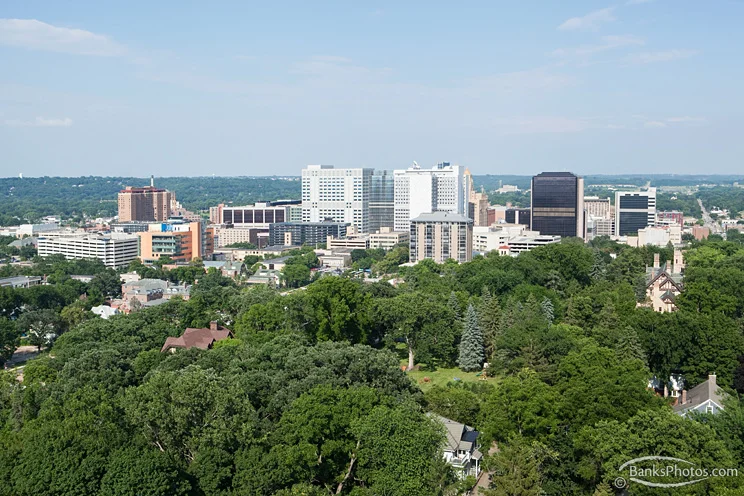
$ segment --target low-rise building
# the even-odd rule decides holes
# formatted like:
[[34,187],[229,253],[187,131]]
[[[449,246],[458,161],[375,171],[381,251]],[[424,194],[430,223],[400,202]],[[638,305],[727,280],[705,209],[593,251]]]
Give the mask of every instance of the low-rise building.
[[678,397],[678,402],[672,407],[678,415],[685,416],[690,412],[715,414],[724,409],[723,402],[724,404],[725,393],[718,387],[717,383],[716,374],[708,375],[708,379],[690,390],[683,390],[681,396]]
[[0,278],[0,287],[23,288],[28,288],[32,286],[40,285],[42,282],[42,277],[36,276],[14,276],[16,277]]
[[329,235],[326,242],[326,247],[329,249],[366,249],[370,248],[370,236],[365,234],[366,235],[359,235],[349,236],[339,239]]
[[405,244],[409,243],[410,235],[408,232],[394,231],[389,227],[383,227],[377,232],[369,234],[369,248],[376,249],[381,248],[385,250],[389,250],[400,244]]
[[319,256],[319,261],[321,265],[326,267],[339,269],[351,266],[351,255],[347,253],[334,253],[330,254],[324,255]]
[[180,337],[168,337],[162,347],[161,352],[169,352],[173,353],[180,349],[188,349],[195,348],[205,350],[212,348],[214,343],[222,340],[232,338],[233,335],[231,330],[222,326],[218,325],[216,321],[212,321],[209,328],[187,328]]
[[281,273],[279,270],[271,269],[260,269],[246,280],[246,284],[262,284],[267,285],[271,287],[278,287],[280,283],[281,279]]
[[213,241],[209,232],[203,229],[203,224],[199,222],[169,221],[169,222],[149,224],[148,231],[138,233],[139,239],[139,257],[143,263],[152,263],[163,257],[168,257],[177,262],[189,262],[195,258],[207,259],[213,253]]
[[95,306],[91,308],[91,312],[97,315],[103,319],[108,319],[120,313],[118,309],[107,305],[98,305],[100,306]]
[[477,479],[481,472],[481,466],[483,455],[479,449],[478,438],[480,433],[473,428],[450,419],[434,414],[429,414],[432,418],[440,423],[445,427],[446,435],[445,444],[443,448],[443,454],[445,462],[452,466],[458,478],[462,479],[471,476]]
[[692,227],[692,234],[695,239],[700,241],[707,238],[710,234],[710,230],[708,227],[696,225]]
[[335,238],[345,238],[347,234],[347,230],[350,225],[349,223],[327,222],[283,222],[269,225],[269,240],[271,245],[292,245],[296,246],[309,245],[317,245],[326,243],[328,236],[332,236]]
[[[683,290],[683,275],[679,266],[675,266],[671,261],[667,261],[664,265],[660,265],[659,254],[654,254],[654,266],[647,269],[646,279],[647,277],[646,292],[648,302],[645,304],[651,306],[655,312],[671,312],[676,310],[675,302],[676,298]],[[677,260],[676,254],[674,259]]]
[[122,297],[125,309],[132,309],[132,305],[136,305],[134,299],[141,305],[145,305],[149,302],[157,300],[162,300],[166,301],[177,296],[185,300],[190,299],[190,287],[186,285],[176,285],[164,280],[156,279],[143,279],[126,283],[122,285]]
[[561,242],[561,236],[555,235],[526,235],[510,239],[506,247],[506,252],[500,254],[507,254],[511,256],[517,256],[521,253],[531,250],[538,247]]
[[111,233],[107,234],[87,234],[79,236],[61,237],[53,237],[41,236],[38,240],[38,256],[47,256],[61,253],[67,259],[99,259],[108,267],[118,269],[126,266],[137,257],[138,243],[137,235],[123,233]]

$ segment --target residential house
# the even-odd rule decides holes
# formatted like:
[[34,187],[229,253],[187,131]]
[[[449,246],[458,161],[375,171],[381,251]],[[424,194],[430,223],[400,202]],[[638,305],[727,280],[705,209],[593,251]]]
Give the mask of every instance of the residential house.
[[480,474],[483,455],[479,450],[480,446],[477,441],[480,433],[473,428],[450,419],[445,418],[435,414],[430,414],[431,417],[443,424],[446,430],[446,442],[444,448],[444,458],[446,462],[454,468],[458,477],[463,478],[470,476],[477,478]]
[[724,409],[723,404],[725,394],[717,385],[716,374],[708,375],[708,379],[690,390],[683,390],[681,396],[673,407],[674,411],[679,415],[684,416],[691,412],[706,413],[711,413],[715,414]]
[[187,349],[196,348],[204,350],[212,348],[215,342],[234,337],[232,331],[224,327],[218,325],[216,321],[212,321],[209,328],[187,328],[180,337],[168,337],[162,347],[161,352],[169,352],[173,353],[178,349]]
[[647,275],[646,293],[650,306],[657,312],[670,312],[676,310],[675,302],[676,298],[683,290],[683,275],[678,265],[674,265],[670,260],[659,267],[659,254],[654,254],[654,266],[647,269]]

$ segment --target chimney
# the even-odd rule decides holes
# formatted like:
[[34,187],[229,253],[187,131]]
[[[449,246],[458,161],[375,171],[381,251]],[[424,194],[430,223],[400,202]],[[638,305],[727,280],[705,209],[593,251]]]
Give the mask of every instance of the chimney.
[[654,256],[654,263],[653,267],[654,269],[658,269],[660,265],[660,255],[657,253],[655,253]]
[[217,321],[211,321],[210,324],[210,330],[214,331],[218,330],[218,328]]
[[666,270],[671,273],[672,269],[672,264],[671,260],[667,260],[666,263]]
[[717,379],[716,374],[709,374],[708,378],[709,384],[709,389],[711,386],[714,392],[717,388]]
[[687,403],[687,390],[682,390],[682,394],[681,403],[683,405]]
[[154,187],[154,175],[151,175],[151,182],[150,186],[153,187]]

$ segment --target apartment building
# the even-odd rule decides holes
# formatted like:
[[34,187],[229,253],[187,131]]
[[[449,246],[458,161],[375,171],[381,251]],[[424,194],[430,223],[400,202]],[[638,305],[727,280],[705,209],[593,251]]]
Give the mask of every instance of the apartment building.
[[125,233],[111,233],[107,234],[90,234],[62,237],[39,237],[37,247],[39,256],[47,256],[61,253],[67,259],[99,259],[108,267],[116,269],[128,266],[131,261],[137,258],[138,248],[138,239],[136,235]]
[[432,213],[424,213],[410,221],[410,253],[409,258],[410,262],[417,262],[424,259],[432,259],[438,263],[442,263],[449,259],[453,259],[459,262],[469,262],[472,258],[472,220],[458,213],[444,212],[434,212]]

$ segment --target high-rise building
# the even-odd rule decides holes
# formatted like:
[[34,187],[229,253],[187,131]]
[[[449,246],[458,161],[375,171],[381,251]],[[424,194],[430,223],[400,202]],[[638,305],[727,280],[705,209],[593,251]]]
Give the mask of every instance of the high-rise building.
[[55,254],[62,254],[67,259],[97,259],[102,261],[105,266],[116,269],[125,267],[137,257],[138,239],[136,235],[123,233],[111,233],[106,235],[96,234],[90,234],[53,237],[40,236],[37,243],[39,256],[43,257]]
[[656,188],[648,188],[648,191],[632,192],[616,192],[615,197],[615,234],[619,236],[630,235],[635,236],[640,229],[651,226],[655,226],[656,218]]
[[348,223],[358,228],[360,232],[369,232],[369,206],[372,182],[373,168],[358,168],[336,169],[332,166],[322,165],[308,165],[302,172],[302,222],[327,222]]
[[468,216],[468,201],[463,167],[443,162],[430,169],[423,169],[417,164],[407,170],[394,170],[395,184],[395,203],[394,212],[395,218],[394,227],[395,231],[408,231],[412,219],[426,213],[439,212],[448,212]]
[[531,200],[531,229],[545,235],[555,235],[563,237],[585,237],[584,186],[584,179],[568,172],[544,172],[532,177]]
[[171,205],[175,200],[175,193],[159,188],[154,187],[154,181],[151,177],[151,185],[144,187],[134,187],[128,186],[119,192],[118,197],[118,218],[119,222],[141,221],[150,222],[162,222],[169,218],[171,209]]
[[608,219],[612,218],[614,212],[611,207],[611,202],[609,197],[605,198],[600,198],[597,196],[587,196],[583,198],[587,217],[592,217]]
[[166,223],[150,224],[147,231],[136,233],[139,237],[139,258],[145,263],[151,263],[167,256],[177,262],[188,262],[196,258],[204,258],[210,256],[213,251],[213,240],[211,231],[207,231],[201,222],[192,222],[175,221]]
[[382,170],[374,170],[371,180],[371,188],[369,206],[369,232],[372,233],[378,232],[385,228],[394,228],[394,176],[392,171]]
[[410,262],[417,262],[424,259],[432,259],[438,263],[442,263],[449,259],[453,259],[459,262],[467,262],[472,260],[472,246],[473,242],[472,227],[472,220],[458,213],[444,212],[435,212],[431,213],[423,213],[410,221]]

